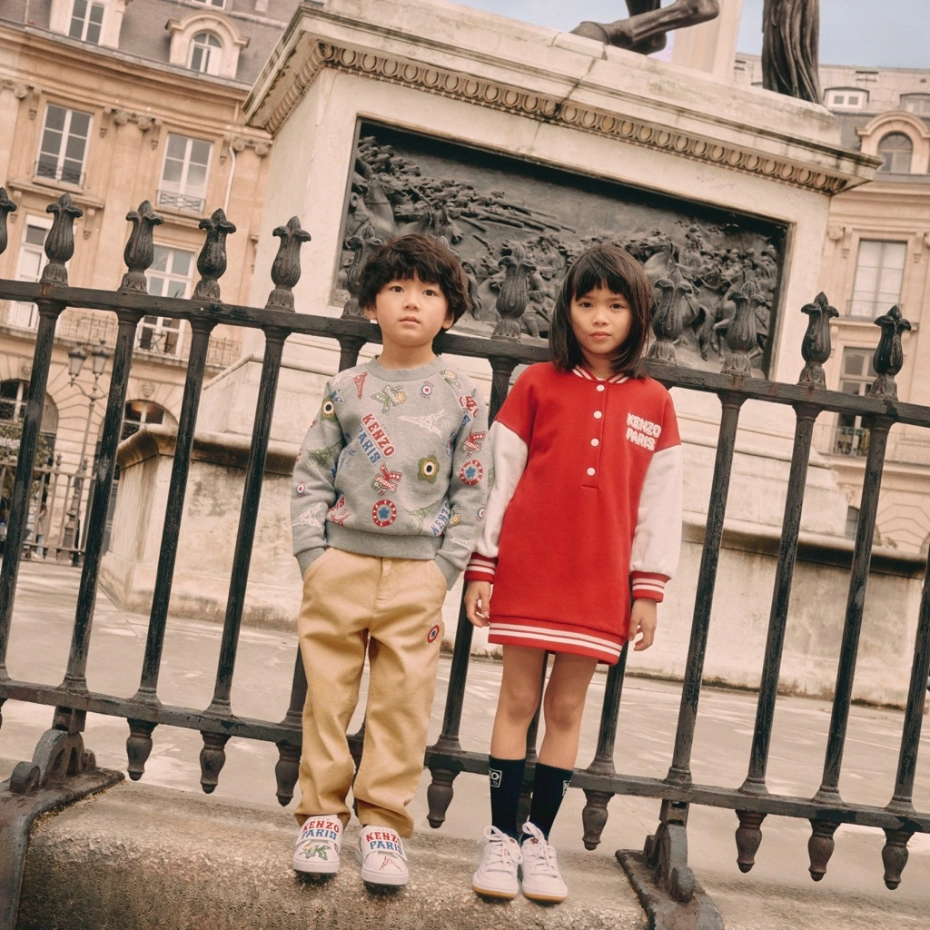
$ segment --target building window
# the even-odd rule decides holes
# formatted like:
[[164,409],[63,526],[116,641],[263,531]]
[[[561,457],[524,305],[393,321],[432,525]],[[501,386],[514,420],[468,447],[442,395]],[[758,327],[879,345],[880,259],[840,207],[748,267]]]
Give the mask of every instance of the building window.
[[878,144],[877,153],[885,160],[878,170],[885,173],[904,174],[910,173],[913,150],[913,143],[909,136],[903,133],[889,133],[882,138]]
[[[184,298],[188,297],[194,256],[192,252],[155,245],[154,258],[147,275],[149,293],[154,296]],[[144,317],[139,326],[137,336],[137,347],[142,351],[177,357],[182,353],[184,329],[181,320],[149,315]]]
[[212,147],[211,143],[174,134],[168,134],[165,161],[162,176],[161,186],[158,192],[158,204],[171,206],[195,212],[202,212],[204,207],[207,172]]
[[[872,363],[874,354],[874,349],[845,348],[843,352],[839,391],[864,397],[877,376]],[[851,456],[865,456],[868,451],[869,431],[862,427],[861,417],[845,414],[839,414],[832,448],[833,454]]]
[[[51,224],[49,219],[27,216],[17,261],[15,280],[34,283],[39,281],[45,257],[44,248],[44,241]],[[38,311],[35,304],[22,301],[11,301],[8,308],[6,321],[8,325],[28,329],[36,329],[38,320]]]
[[72,38],[94,44],[99,44],[104,14],[104,4],[87,0],[74,0],[68,35]]
[[848,88],[835,88],[825,91],[825,107],[836,110],[860,110],[864,108],[869,98],[868,92],[862,89]]
[[900,105],[903,110],[922,116],[930,116],[930,94],[907,94],[900,97]]
[[906,243],[874,240],[861,240],[859,246],[855,279],[849,315],[875,317],[885,312],[900,301],[906,255]]
[[225,0],[195,0],[193,1],[203,5],[215,8],[221,9],[225,7]]
[[[7,380],[0,383],[0,423],[7,423],[18,424],[25,418],[25,410],[29,387],[29,382],[21,380]],[[49,447],[53,447],[58,427],[58,410],[50,396],[46,396],[40,428],[40,435]],[[18,437],[15,445],[18,450]]]
[[200,32],[193,36],[190,46],[190,58],[189,67],[193,70],[204,74],[218,75],[220,67],[222,48],[222,44],[217,37],[207,32]]
[[83,173],[91,122],[91,115],[49,104],[47,108],[36,172],[37,177],[48,178],[74,185],[83,185]]
[[124,417],[121,432],[121,441],[136,433],[144,425],[176,425],[176,421],[169,411],[157,403],[146,401],[137,400],[127,402],[124,409]]

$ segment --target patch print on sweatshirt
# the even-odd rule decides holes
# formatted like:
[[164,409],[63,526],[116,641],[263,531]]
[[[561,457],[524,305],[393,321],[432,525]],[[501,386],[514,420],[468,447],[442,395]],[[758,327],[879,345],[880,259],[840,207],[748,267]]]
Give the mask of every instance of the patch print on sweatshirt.
[[661,425],[645,419],[629,412],[627,420],[626,440],[651,451],[655,449],[656,443],[662,432]]
[[359,431],[358,441],[362,450],[373,464],[379,462],[383,456],[388,457],[394,455],[396,450],[387,434],[373,415],[369,413],[364,416]]
[[389,526],[396,520],[397,512],[396,505],[390,500],[384,499],[376,502],[372,509],[372,519],[375,525],[381,528]]
[[402,385],[398,385],[394,386],[386,385],[383,390],[372,395],[372,399],[382,402],[382,413],[386,413],[393,407],[401,405],[408,399]]
[[381,493],[396,492],[400,481],[404,475],[400,472],[391,471],[382,463],[380,471],[371,482],[372,487],[377,491]]

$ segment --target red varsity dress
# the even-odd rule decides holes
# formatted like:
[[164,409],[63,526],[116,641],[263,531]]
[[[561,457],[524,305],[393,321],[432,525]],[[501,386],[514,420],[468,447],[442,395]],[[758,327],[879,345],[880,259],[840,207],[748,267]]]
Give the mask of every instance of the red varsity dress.
[[631,597],[662,601],[665,585],[677,567],[681,533],[681,446],[672,400],[666,389],[655,380],[617,375],[602,381],[582,367],[560,373],[550,362],[530,366],[516,381],[491,430],[494,473],[483,534],[466,570],[466,579],[492,581],[490,642],[584,655],[615,665],[629,634]]

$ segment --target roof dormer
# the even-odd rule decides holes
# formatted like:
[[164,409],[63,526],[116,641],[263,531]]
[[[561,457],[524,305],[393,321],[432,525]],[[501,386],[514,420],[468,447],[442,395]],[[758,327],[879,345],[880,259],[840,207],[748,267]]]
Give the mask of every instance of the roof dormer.
[[246,47],[249,41],[225,17],[208,11],[194,13],[180,20],[169,20],[166,27],[171,33],[169,63],[201,73],[232,79],[236,79],[240,50]]

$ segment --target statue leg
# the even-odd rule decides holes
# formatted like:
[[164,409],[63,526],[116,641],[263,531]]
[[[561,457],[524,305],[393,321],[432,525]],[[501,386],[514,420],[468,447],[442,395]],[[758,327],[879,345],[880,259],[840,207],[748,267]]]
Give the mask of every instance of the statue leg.
[[586,21],[571,31],[579,35],[619,47],[645,54],[661,50],[666,44],[665,33],[671,30],[701,23],[714,18],[719,14],[719,0],[677,0],[666,8],[660,8],[660,0],[626,0],[630,17],[607,24],[603,24]]

